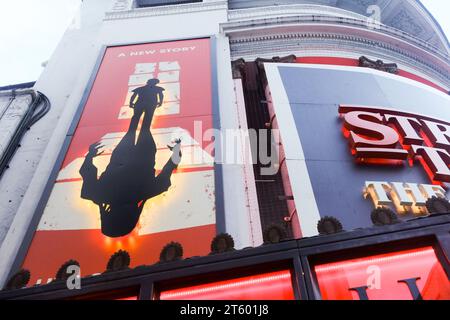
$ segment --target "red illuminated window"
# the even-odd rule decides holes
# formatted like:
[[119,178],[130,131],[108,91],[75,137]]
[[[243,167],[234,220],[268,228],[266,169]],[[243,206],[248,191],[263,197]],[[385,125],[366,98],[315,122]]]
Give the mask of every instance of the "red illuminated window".
[[116,300],[138,300],[137,296],[130,296],[132,297],[127,297],[115,299]]
[[70,299],[77,300],[138,300],[139,288],[121,288],[119,289],[103,292],[96,292],[80,296],[75,296]]
[[427,300],[450,300],[450,282],[432,247],[426,247],[417,249],[378,255],[332,263],[318,265],[314,268],[322,298],[326,300],[357,300],[361,299],[380,300],[412,300],[415,293],[421,295],[415,297]]
[[291,273],[288,269],[284,271],[280,271],[244,277],[223,281],[193,286],[160,292],[160,300],[293,300],[294,298]]

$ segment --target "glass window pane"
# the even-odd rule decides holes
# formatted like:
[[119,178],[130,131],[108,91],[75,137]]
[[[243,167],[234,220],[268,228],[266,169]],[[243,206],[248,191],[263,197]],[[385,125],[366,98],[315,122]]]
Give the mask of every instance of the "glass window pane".
[[[318,265],[314,268],[323,300],[360,300],[360,292],[350,289],[369,287],[362,290],[367,293],[367,298],[371,300],[413,300],[414,285],[418,289],[424,300],[445,300],[450,299],[450,282],[432,247],[422,248],[366,257]],[[404,280],[410,279],[410,288]]]
[[160,300],[294,300],[294,295],[292,281],[292,276],[289,270],[275,272],[255,275],[210,283],[160,292]]

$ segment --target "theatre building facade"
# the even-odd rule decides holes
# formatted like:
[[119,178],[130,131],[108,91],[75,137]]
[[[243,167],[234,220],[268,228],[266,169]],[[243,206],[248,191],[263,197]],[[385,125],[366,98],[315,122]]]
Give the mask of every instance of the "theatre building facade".
[[[41,299],[214,300],[450,300],[450,45],[441,27],[418,0],[316,0],[254,1],[83,0],[80,11],[31,90],[47,108],[21,137],[19,150],[9,158],[1,172],[0,253],[0,299]],[[5,111],[14,103],[14,91],[5,89],[0,94]]]

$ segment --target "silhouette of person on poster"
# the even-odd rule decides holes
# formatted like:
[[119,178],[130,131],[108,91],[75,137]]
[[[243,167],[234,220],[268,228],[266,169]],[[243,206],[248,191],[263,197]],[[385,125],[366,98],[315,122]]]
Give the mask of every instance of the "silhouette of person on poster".
[[143,112],[150,120],[150,124],[156,109],[162,106],[164,99],[163,88],[156,85],[160,83],[158,79],[150,79],[145,86],[134,89],[132,97],[130,99],[130,108],[134,108],[134,114],[131,121],[131,125],[132,130],[136,130],[137,127],[142,114]]
[[[81,198],[92,201],[100,207],[101,229],[103,234],[110,237],[119,237],[127,235],[135,228],[147,200],[157,196],[168,190],[171,185],[171,175],[181,161],[181,140],[176,140],[173,147],[167,146],[173,151],[171,156],[158,176],[155,175],[155,160],[157,148],[150,130],[151,123],[155,109],[162,105],[164,97],[162,88],[155,86],[159,83],[159,79],[150,79],[146,86],[135,89],[129,105],[134,109],[134,114],[127,132],[120,142],[112,152],[110,161],[105,171],[97,178],[98,170],[93,163],[93,159],[102,154],[100,150],[103,146],[98,142],[91,145],[79,172],[82,176],[83,182],[81,193]],[[136,141],[137,129],[142,114],[144,114],[142,125]]]

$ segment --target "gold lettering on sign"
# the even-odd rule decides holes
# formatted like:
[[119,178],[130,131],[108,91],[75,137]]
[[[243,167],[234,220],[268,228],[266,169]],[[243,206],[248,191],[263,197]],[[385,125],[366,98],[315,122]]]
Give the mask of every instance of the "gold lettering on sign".
[[363,194],[366,199],[371,198],[375,208],[384,207],[394,207],[398,214],[403,214],[412,213],[419,216],[428,214],[426,207],[427,200],[433,197],[446,198],[446,192],[444,188],[438,185],[432,185],[412,183],[396,182],[385,182],[370,181],[366,182]]

